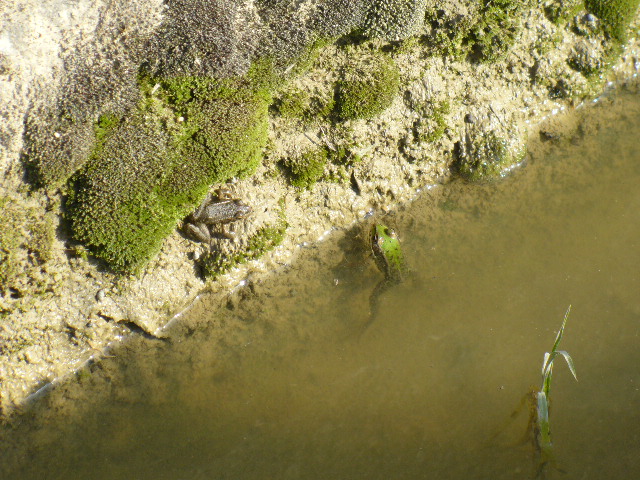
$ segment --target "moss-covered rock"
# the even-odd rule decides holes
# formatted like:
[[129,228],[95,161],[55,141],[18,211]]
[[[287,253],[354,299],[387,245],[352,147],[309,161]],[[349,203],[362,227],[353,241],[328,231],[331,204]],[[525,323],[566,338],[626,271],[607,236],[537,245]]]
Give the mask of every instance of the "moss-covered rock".
[[516,41],[522,27],[522,18],[525,10],[531,8],[532,0],[483,0],[478,16],[477,21],[471,29],[469,36],[466,41],[470,45],[472,59],[481,62],[495,62],[503,59]]
[[328,159],[327,150],[323,147],[320,147],[307,151],[296,157],[289,158],[284,162],[284,166],[288,173],[291,185],[300,188],[310,189],[323,175]]
[[458,144],[456,149],[455,168],[458,174],[469,181],[477,181],[497,177],[509,167],[520,162],[526,153],[526,147],[520,144],[512,145],[505,139],[500,137],[493,131],[485,131],[472,136],[466,135],[465,141]]
[[439,56],[449,56],[455,58],[460,58],[468,55],[469,51],[468,39],[471,29],[474,24],[473,18],[469,15],[465,16],[461,15],[447,15],[447,12],[438,8],[427,9],[425,17],[426,21],[430,26],[431,30],[428,35],[421,36],[421,42],[428,47],[429,54]]
[[308,92],[300,89],[285,90],[282,94],[281,93],[274,103],[274,107],[280,115],[286,118],[302,118],[308,115],[310,103],[310,96]]
[[584,0],[553,0],[546,3],[544,8],[545,14],[549,20],[558,25],[564,24],[575,15],[584,9]]
[[458,58],[465,57],[474,62],[487,63],[499,61],[505,58],[511,48],[515,43],[522,29],[522,23],[525,12],[533,6],[535,0],[482,0],[478,2],[469,2],[470,12],[451,11],[441,8],[436,5],[426,10],[426,20],[430,28],[430,33],[421,38],[422,43],[429,47],[430,53],[437,56],[446,55]]
[[163,239],[174,229],[178,221],[202,201],[210,185],[237,175],[249,174],[258,165],[267,137],[267,108],[270,103],[268,71],[254,69],[250,75],[239,79],[223,80],[196,77],[154,78],[140,79],[144,96],[136,111],[104,131],[86,167],[73,178],[71,191],[67,203],[67,213],[74,237],[86,245],[92,253],[106,262],[116,271],[135,271],[159,250]]
[[379,54],[368,58],[368,62],[362,62],[357,65],[352,65],[343,71],[341,80],[337,84],[334,112],[338,118],[343,120],[372,118],[380,114],[390,106],[399,92],[400,78],[399,71],[393,59],[385,55]]
[[437,141],[443,136],[447,126],[447,116],[450,112],[450,103],[446,100],[432,106],[429,113],[425,117],[424,122],[420,122],[420,126],[416,126],[417,141],[422,142],[432,143]]
[[626,41],[628,28],[631,21],[634,17],[640,3],[640,0],[585,0],[585,4],[588,11],[598,17],[602,22],[604,31],[612,38],[620,42]]
[[375,38],[380,38],[393,41],[402,40],[417,34],[420,30],[424,22],[425,14],[426,0],[376,0],[371,2],[366,12],[363,28],[364,35]]

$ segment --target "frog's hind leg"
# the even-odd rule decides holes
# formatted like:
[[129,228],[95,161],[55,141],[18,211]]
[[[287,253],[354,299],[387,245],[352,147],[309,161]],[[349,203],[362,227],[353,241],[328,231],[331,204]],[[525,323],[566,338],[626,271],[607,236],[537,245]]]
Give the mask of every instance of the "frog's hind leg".
[[208,192],[205,198],[192,214],[190,216],[193,220],[197,221],[198,218],[201,217],[204,210],[207,206],[213,202],[214,198],[211,192]]
[[383,293],[387,291],[392,284],[388,279],[382,279],[376,286],[372,292],[369,298],[369,308],[368,317],[362,328],[362,331],[366,330],[374,321],[377,317],[380,297]]
[[210,245],[212,239],[210,232],[208,228],[205,224],[186,224],[184,229],[188,236],[197,241],[203,243]]

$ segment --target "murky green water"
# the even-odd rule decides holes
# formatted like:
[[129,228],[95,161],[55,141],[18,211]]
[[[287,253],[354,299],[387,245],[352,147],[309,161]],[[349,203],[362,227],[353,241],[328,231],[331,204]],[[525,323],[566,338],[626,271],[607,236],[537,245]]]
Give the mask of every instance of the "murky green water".
[[532,385],[539,386],[542,355],[550,349],[566,308],[573,305],[562,345],[575,359],[579,384],[559,362],[554,371],[551,418],[556,464],[547,470],[547,478],[581,479],[638,478],[640,469],[640,95],[620,94],[606,109],[595,108],[568,144],[559,149],[550,142],[534,146],[529,165],[500,183],[470,188],[457,184],[429,191],[410,209],[383,219],[398,228],[412,273],[411,279],[381,297],[378,318],[364,331],[369,295],[381,276],[363,252],[357,231],[333,236],[324,246],[305,251],[295,266],[265,282],[251,282],[222,305],[199,305],[164,341],[136,339],[78,376],[78,380],[59,388],[1,431],[0,479],[52,479],[518,479],[533,477],[532,445],[520,442],[526,432],[528,411],[510,417]]

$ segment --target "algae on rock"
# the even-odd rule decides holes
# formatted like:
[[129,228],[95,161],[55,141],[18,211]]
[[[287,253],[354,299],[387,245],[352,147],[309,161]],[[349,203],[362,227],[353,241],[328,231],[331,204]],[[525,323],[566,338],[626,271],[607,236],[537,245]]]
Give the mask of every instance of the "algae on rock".
[[163,240],[186,214],[202,201],[210,185],[232,177],[251,173],[258,165],[267,136],[267,109],[270,102],[269,85],[263,81],[271,74],[257,68],[249,75],[239,79],[219,80],[194,77],[182,77],[166,79],[141,78],[141,86],[145,94],[137,110],[124,119],[107,134],[86,165],[72,180],[72,191],[67,202],[68,216],[74,236],[116,271],[135,271],[160,249]]
[[344,69],[342,76],[337,85],[334,110],[337,117],[342,120],[367,119],[377,116],[389,107],[398,94],[400,83],[400,77],[398,69],[393,59],[382,53],[366,58],[367,62],[362,61],[355,65],[350,65]]
[[526,153],[526,146],[515,139],[510,141],[497,135],[493,130],[486,131],[480,129],[466,133],[464,140],[457,144],[455,170],[464,178],[471,181],[479,181],[498,177],[506,170],[521,161]]
[[602,21],[604,31],[613,38],[620,42],[625,42],[627,38],[627,30],[632,19],[633,19],[640,4],[640,0],[585,0],[585,4],[588,11],[597,16]]

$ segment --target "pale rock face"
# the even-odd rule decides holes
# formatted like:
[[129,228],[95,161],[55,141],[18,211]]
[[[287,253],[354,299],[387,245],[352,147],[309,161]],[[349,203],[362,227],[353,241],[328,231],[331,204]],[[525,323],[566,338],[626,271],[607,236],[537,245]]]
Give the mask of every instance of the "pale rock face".
[[367,11],[366,19],[364,25],[364,33],[369,36],[373,37],[382,38],[386,40],[402,40],[417,34],[423,26],[425,16],[426,0],[379,0],[371,4]]
[[93,127],[98,117],[105,113],[123,113],[138,100],[136,77],[141,65],[162,76],[201,75],[223,77],[243,75],[256,58],[270,56],[278,68],[285,69],[297,55],[316,39],[345,34],[358,28],[374,36],[392,40],[404,38],[416,33],[422,26],[427,0],[379,0],[375,2],[336,0],[168,0],[139,0],[132,2],[87,1],[62,3],[53,0],[37,2],[32,5],[5,4],[0,29],[0,100],[0,115],[6,120],[0,127],[0,167],[4,172],[23,148],[40,171],[42,183],[57,186],[82,165],[93,148]]
[[163,8],[161,0],[142,0],[127,3],[99,1],[60,2],[55,0],[35,1],[2,2],[0,14],[0,116],[7,121],[0,122],[0,172],[6,171],[18,158],[25,135],[31,139],[34,148],[40,150],[40,155],[72,170],[89,148],[87,143],[92,135],[91,126],[101,110],[122,104],[127,95],[121,92],[131,86],[139,65],[142,43],[160,24]]

